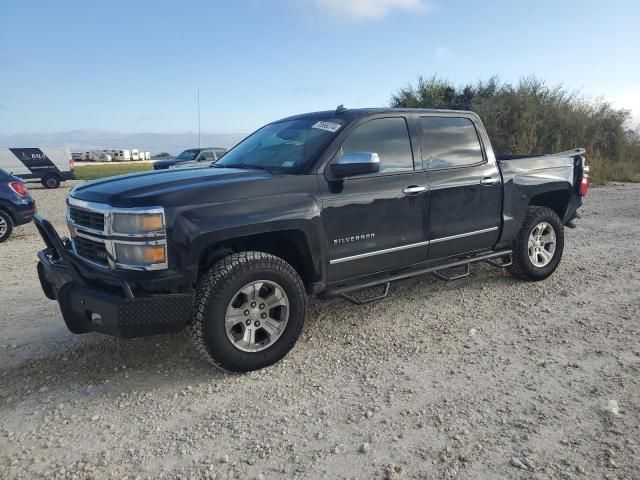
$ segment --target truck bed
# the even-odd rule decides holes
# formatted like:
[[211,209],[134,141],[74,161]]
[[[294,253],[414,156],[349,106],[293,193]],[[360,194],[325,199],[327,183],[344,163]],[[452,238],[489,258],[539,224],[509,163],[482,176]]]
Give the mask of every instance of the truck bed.
[[503,239],[511,239],[516,233],[526,213],[526,206],[530,204],[541,204],[536,198],[550,191],[556,192],[553,197],[546,196],[548,203],[550,198],[552,203],[542,205],[552,207],[554,201],[567,206],[559,213],[563,224],[569,222],[573,217],[577,208],[581,205],[581,197],[579,193],[580,183],[584,174],[584,149],[575,149],[567,151],[544,155],[533,156],[527,155],[495,155],[503,180]]
[[582,174],[583,157],[585,150],[581,148],[562,152],[540,155],[496,155],[496,159],[498,163],[505,183],[512,181],[524,180],[528,177],[534,177],[538,178],[541,176],[547,177],[547,181],[555,180],[568,182],[574,187],[576,181]]
[[565,151],[561,152],[544,154],[540,155],[516,154],[496,154],[495,156],[498,161],[520,160],[527,159],[539,158],[560,157],[573,157],[585,154],[585,149],[581,148]]

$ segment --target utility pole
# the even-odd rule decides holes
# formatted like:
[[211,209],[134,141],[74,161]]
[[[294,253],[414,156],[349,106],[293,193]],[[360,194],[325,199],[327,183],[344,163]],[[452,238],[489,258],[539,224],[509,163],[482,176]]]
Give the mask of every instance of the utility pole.
[[201,132],[200,111],[200,102],[199,87],[197,90],[197,105],[198,125],[198,148],[201,148]]

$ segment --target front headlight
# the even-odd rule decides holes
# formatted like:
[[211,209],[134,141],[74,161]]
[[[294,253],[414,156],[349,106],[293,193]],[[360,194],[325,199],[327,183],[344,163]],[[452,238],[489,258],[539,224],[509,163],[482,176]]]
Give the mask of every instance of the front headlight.
[[[144,210],[137,210],[133,211],[119,210],[114,211],[111,216],[111,225],[110,229],[112,237],[113,253],[116,268],[140,270],[153,270],[167,268],[168,264],[166,240],[166,229],[164,211],[163,207],[154,207]],[[117,237],[128,237],[125,239]]]
[[140,267],[161,266],[167,264],[166,245],[132,244],[115,243],[115,255],[117,263],[133,267]]
[[115,212],[113,218],[112,230],[114,234],[121,234],[132,235],[156,232],[161,232],[165,229],[164,220],[164,215],[161,213],[127,213]]

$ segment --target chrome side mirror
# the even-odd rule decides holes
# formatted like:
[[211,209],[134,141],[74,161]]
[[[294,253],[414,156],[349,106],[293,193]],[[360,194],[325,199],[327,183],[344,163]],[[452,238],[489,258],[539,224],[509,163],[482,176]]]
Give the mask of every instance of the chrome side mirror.
[[374,152],[351,152],[347,153],[343,153],[336,163],[331,164],[331,170],[334,175],[339,178],[376,173],[380,172],[380,160],[378,154]]

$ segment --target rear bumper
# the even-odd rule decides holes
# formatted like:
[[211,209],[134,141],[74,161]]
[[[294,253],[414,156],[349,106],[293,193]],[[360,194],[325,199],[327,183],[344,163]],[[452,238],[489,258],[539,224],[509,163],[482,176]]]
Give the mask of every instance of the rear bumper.
[[29,204],[22,206],[14,211],[15,221],[15,225],[21,225],[29,223],[33,218],[36,213],[35,202],[31,201]]
[[41,217],[35,216],[35,222],[48,248],[39,253],[38,274],[43,292],[49,298],[58,302],[67,327],[74,333],[98,332],[119,337],[135,337],[178,332],[191,322],[193,311],[194,295],[193,291],[182,293],[165,293],[134,296],[128,283],[120,277],[114,277],[112,283],[97,283],[96,280],[84,275],[74,262],[70,252],[64,245],[50,223]]
[[0,194],[0,208],[7,212],[12,218],[15,226],[22,225],[31,221],[36,213],[36,203],[30,195],[21,197],[8,187],[4,188]]
[[568,225],[575,219],[579,217],[577,211],[582,205],[583,197],[575,195],[570,198],[563,220],[562,221],[563,225]]

